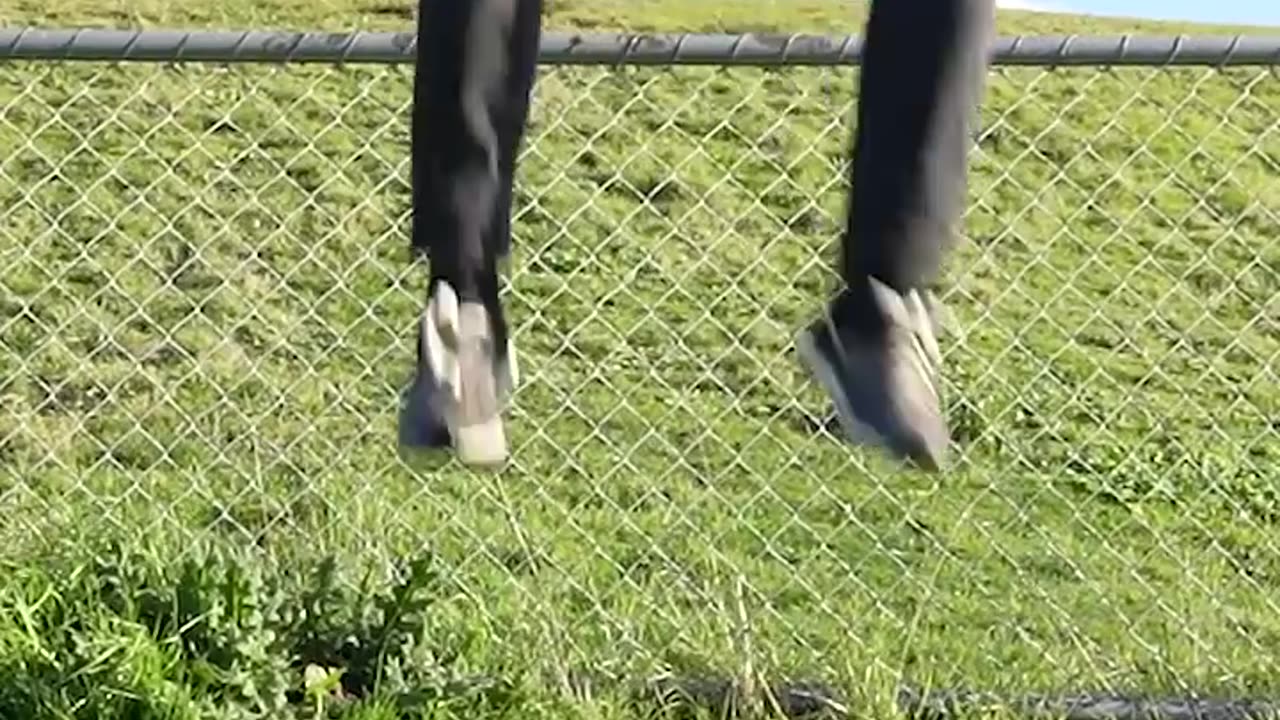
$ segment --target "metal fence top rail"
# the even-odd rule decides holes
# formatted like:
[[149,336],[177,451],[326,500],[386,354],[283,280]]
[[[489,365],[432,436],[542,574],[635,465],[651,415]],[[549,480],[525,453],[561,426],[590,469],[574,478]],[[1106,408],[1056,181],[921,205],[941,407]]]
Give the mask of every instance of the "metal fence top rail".
[[[257,31],[54,29],[0,27],[0,60],[42,60],[180,62],[405,63],[412,61],[416,45],[414,32],[366,32],[340,33]],[[544,64],[719,65],[775,66],[782,65],[853,65],[861,61],[862,45],[859,36],[822,36],[795,34],[632,34],[545,32],[539,58]],[[992,45],[993,60],[996,65],[1111,65],[1184,66],[1280,65],[1280,36],[1068,36],[1002,36]]]

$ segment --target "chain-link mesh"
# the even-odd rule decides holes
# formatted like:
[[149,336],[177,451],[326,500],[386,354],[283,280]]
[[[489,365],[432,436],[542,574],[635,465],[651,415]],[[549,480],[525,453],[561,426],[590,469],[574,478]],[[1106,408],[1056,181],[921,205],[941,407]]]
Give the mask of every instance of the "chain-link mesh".
[[459,599],[447,611],[491,633],[491,651],[595,668],[759,666],[870,682],[879,668],[999,685],[1272,686],[1278,666],[1280,465],[1280,86],[1272,69],[995,69],[972,171],[966,238],[947,267],[946,391],[959,456],[947,475],[927,478],[841,444],[792,355],[792,335],[813,317],[828,290],[843,205],[856,69],[555,67],[542,70],[519,180],[509,295],[523,379],[509,420],[515,448],[510,470],[497,476],[403,462],[394,449],[396,394],[409,375],[425,276],[407,263],[409,69],[403,67],[0,65],[0,537],[10,559],[79,538],[114,536],[180,547],[257,544],[283,557],[335,551],[354,578],[381,561],[429,548],[447,560]]

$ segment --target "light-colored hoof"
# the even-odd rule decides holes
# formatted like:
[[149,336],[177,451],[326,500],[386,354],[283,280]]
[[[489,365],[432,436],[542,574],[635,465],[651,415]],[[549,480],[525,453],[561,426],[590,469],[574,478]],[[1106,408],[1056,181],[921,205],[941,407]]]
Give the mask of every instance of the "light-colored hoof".
[[453,437],[455,453],[460,462],[468,466],[487,467],[500,466],[508,460],[508,452],[504,424],[500,417],[494,417],[479,423],[453,428]]

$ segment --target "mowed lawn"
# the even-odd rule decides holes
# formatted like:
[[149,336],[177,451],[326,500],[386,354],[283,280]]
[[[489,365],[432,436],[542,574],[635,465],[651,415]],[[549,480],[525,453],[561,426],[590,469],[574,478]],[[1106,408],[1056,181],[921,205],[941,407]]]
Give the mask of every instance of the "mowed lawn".
[[[898,682],[1020,692],[1093,689],[1280,694],[1280,544],[1280,126],[1280,85],[1273,69],[994,69],[975,155],[964,240],[947,266],[946,394],[957,445],[950,472],[929,477],[843,445],[826,429],[827,408],[796,365],[790,342],[828,292],[843,203],[856,70],[543,67],[519,182],[510,293],[523,381],[512,408],[513,465],[499,475],[470,472],[445,459],[407,463],[395,453],[396,393],[411,371],[413,330],[425,278],[406,264],[410,67],[56,64],[0,63],[0,717],[217,718],[355,713],[348,717],[611,717],[631,712],[611,695],[569,703],[555,688],[572,670],[623,678],[663,672],[822,680],[840,687],[866,716],[891,716]],[[326,30],[411,28],[412,8],[404,2],[115,2],[0,0],[0,22],[51,26],[260,27]],[[839,2],[549,2],[548,28],[858,32],[860,15]],[[1003,33],[1233,32],[1239,30],[1005,13]],[[340,689],[303,680],[310,664],[345,670]]]

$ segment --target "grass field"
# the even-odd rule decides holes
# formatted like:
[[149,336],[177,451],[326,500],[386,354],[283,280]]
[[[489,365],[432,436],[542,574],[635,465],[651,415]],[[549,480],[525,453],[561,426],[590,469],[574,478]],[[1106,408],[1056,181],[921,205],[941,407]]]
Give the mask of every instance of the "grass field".
[[[825,408],[792,359],[790,338],[817,310],[838,230],[855,70],[544,68],[520,179],[511,297],[523,379],[511,417],[515,463],[501,475],[474,474],[448,462],[404,464],[394,450],[396,392],[410,371],[412,330],[424,278],[406,264],[409,68],[0,64],[0,630],[0,718],[448,717],[453,718],[621,717],[632,713],[614,692],[572,703],[545,681],[578,669],[621,678],[662,672],[819,679],[842,688],[864,716],[890,717],[898,682],[1006,691],[1113,690],[1279,693],[1280,382],[1280,86],[1272,69],[994,70],[973,170],[967,238],[948,267],[947,395],[959,456],[947,475],[926,477],[841,445],[823,430]],[[409,5],[378,0],[335,2],[0,0],[0,21],[10,24],[323,29],[409,28]],[[549,27],[858,32],[842,2],[553,2]],[[1004,33],[1226,32],[1230,30],[1005,13]]]

